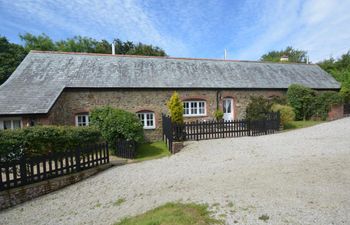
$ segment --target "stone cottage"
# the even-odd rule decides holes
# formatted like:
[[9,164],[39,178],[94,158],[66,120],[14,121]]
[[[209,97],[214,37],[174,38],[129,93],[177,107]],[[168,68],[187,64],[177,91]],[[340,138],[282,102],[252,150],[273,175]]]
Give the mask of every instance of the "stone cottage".
[[244,117],[245,109],[251,95],[262,95],[266,97],[279,96],[285,94],[288,86],[295,83],[304,85],[317,90],[339,90],[340,84],[319,67],[315,65],[284,63],[274,63],[222,60],[115,55],[31,51],[8,80],[0,88],[0,129],[12,129],[39,124],[68,125],[85,126],[89,125],[89,112],[95,107],[107,105],[127,110],[136,113],[144,125],[145,133],[149,140],[156,140],[161,138],[161,113],[167,113],[166,103],[174,91],[178,92],[184,103],[184,116],[186,120],[205,120],[213,118],[213,112],[217,109],[223,110],[225,120],[240,119]]

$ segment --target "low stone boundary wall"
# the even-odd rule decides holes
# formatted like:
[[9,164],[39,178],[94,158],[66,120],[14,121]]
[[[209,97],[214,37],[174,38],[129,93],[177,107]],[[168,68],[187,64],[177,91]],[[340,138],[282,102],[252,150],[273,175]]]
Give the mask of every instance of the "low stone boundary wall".
[[82,180],[95,174],[108,168],[114,164],[109,163],[75,173],[63,176],[32,184],[0,192],[0,210],[8,208],[29,200],[40,196],[60,189],[64,187]]

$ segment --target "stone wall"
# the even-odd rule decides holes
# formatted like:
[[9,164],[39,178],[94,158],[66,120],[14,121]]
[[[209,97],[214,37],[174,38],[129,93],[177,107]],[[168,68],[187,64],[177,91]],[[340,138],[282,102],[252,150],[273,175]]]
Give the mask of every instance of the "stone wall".
[[332,106],[330,111],[328,112],[328,116],[327,120],[334,120],[339,119],[344,117],[344,105],[342,104],[338,105],[334,105]]
[[76,173],[63,176],[32,184],[0,192],[0,210],[13,206],[37,197],[60,189],[71,184],[75,183],[95,174],[112,166],[112,164],[105,164],[93,168],[81,171]]
[[[145,135],[148,141],[160,140],[162,132],[161,125],[161,113],[168,113],[166,104],[175,90],[149,89],[66,89],[59,98],[47,116],[37,118],[43,124],[66,125],[75,125],[75,114],[90,112],[93,108],[101,106],[109,105],[113,107],[120,108],[134,113],[145,110],[154,112],[156,119],[156,128],[153,130],[145,130]],[[206,101],[206,116],[191,117],[185,118],[185,121],[198,120],[207,120],[213,118],[213,114],[217,107],[217,97],[219,100],[218,105],[222,110],[222,102],[224,97],[230,97],[234,99],[234,119],[243,119],[245,115],[245,109],[249,101],[250,96],[255,95],[255,96],[262,95],[266,97],[279,96],[283,95],[286,91],[266,90],[223,90],[219,91],[211,89],[207,90],[201,89],[186,90],[182,89],[176,90],[179,94],[182,100],[200,99]]]

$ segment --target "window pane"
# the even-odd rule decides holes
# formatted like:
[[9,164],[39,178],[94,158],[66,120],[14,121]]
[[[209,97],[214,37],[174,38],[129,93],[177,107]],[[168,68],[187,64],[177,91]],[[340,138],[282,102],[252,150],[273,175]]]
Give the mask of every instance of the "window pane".
[[228,102],[227,107],[227,113],[231,113],[231,100],[227,100],[227,104]]
[[7,129],[11,129],[11,120],[6,120],[8,121],[4,121],[4,129],[6,130]]
[[189,102],[184,102],[183,106],[184,104],[184,114],[187,115],[189,114]]
[[21,128],[21,121],[19,120],[13,120],[13,129],[16,129]]

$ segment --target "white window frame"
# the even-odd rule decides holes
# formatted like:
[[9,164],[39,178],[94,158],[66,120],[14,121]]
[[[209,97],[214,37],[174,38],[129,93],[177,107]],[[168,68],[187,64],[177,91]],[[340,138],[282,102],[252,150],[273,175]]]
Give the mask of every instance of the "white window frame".
[[23,124],[22,119],[21,117],[9,117],[7,118],[0,118],[0,130],[4,130],[4,125],[5,121],[10,121],[11,123],[10,127],[11,126],[9,129],[11,130],[14,130],[14,121],[20,121],[20,125],[19,129],[22,128],[23,128]]
[[[79,114],[75,115],[75,124],[77,127],[84,126],[89,126],[89,114],[85,113],[87,114]],[[85,122],[79,122],[79,118],[81,117],[81,118],[85,118]]]
[[[136,113],[138,117],[143,124],[143,129],[155,129],[156,127],[155,113],[151,111],[147,111],[143,112],[138,112]],[[154,125],[147,125],[147,121],[152,121],[152,124]],[[149,115],[151,115],[151,118],[149,119],[146,117]],[[142,115],[144,119],[141,118]]]
[[[183,102],[184,107],[184,111],[183,113],[184,117],[192,117],[205,116],[207,115],[206,108],[206,101],[202,100],[189,100]],[[200,113],[200,109],[204,110],[203,111],[203,113]],[[200,107],[200,104],[203,104],[203,107]],[[185,106],[187,105],[188,107]],[[193,106],[196,105],[195,107]]]

